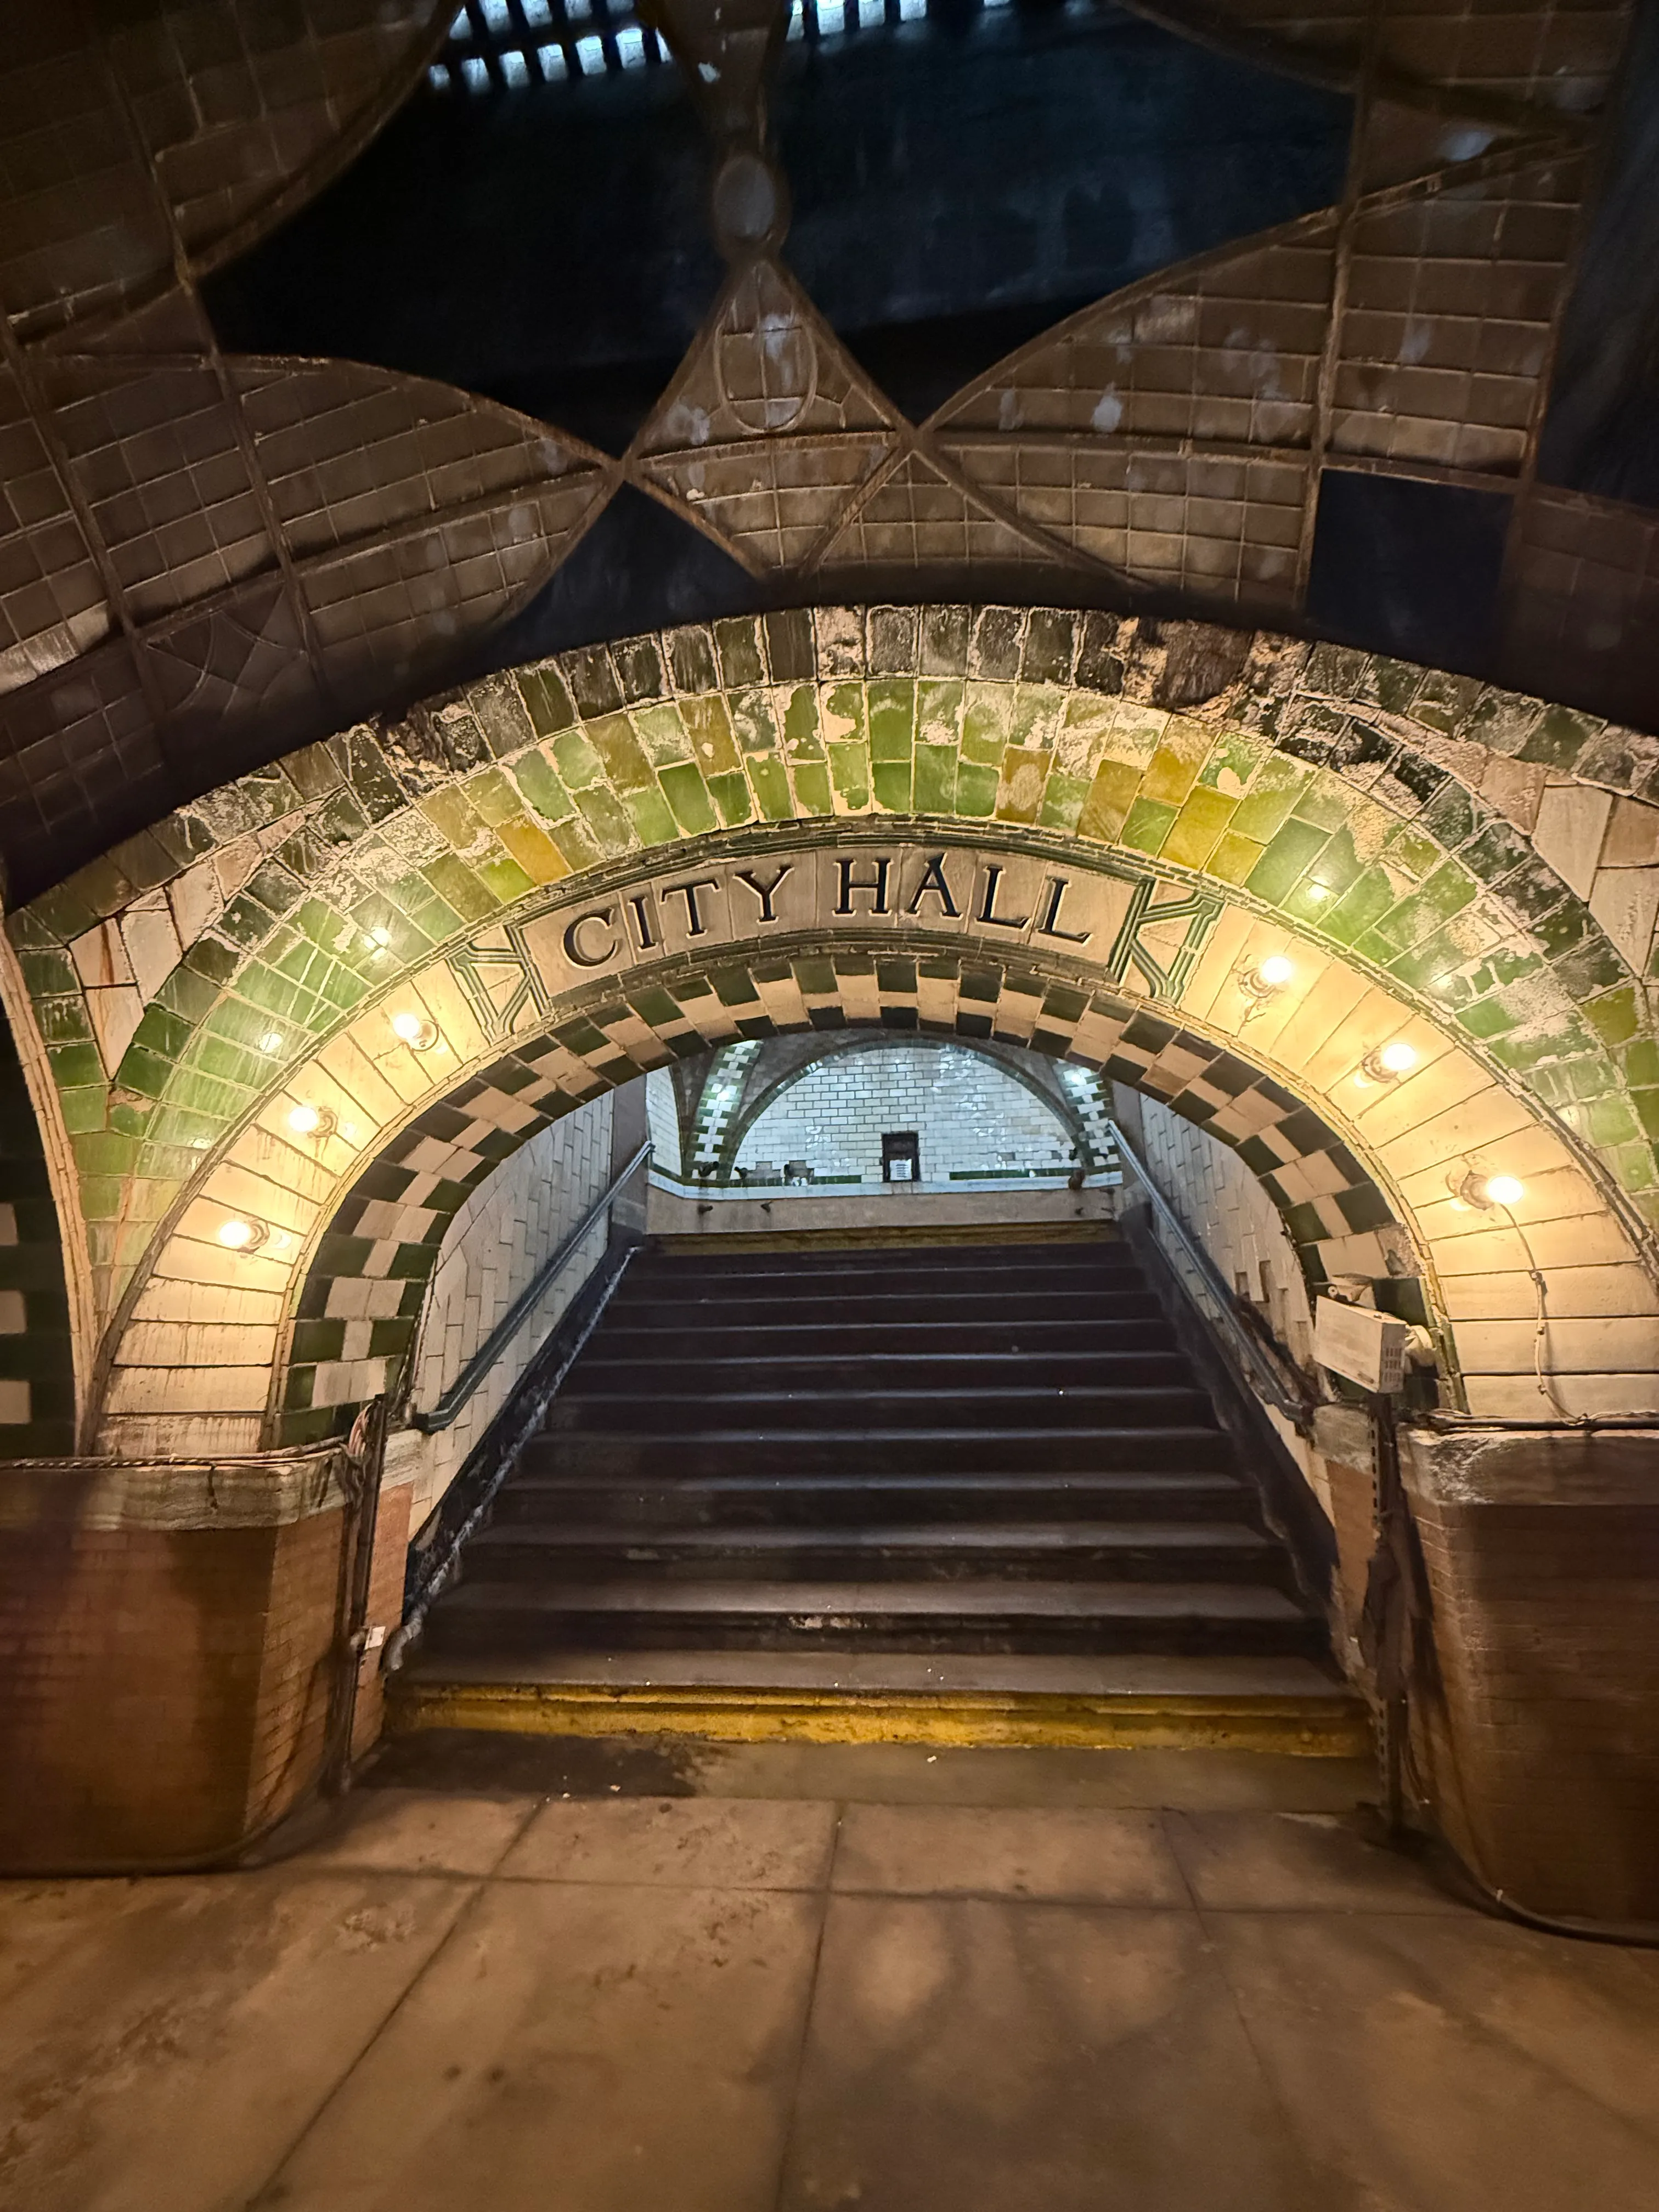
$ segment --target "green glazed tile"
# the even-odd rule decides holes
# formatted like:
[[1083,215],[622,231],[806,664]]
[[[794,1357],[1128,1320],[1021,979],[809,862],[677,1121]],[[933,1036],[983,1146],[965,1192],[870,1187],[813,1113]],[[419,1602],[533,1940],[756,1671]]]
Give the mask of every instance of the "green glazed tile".
[[963,757],[958,763],[956,787],[956,812],[960,818],[988,818],[994,810],[1000,780],[996,767]]
[[902,760],[879,760],[872,762],[872,778],[874,799],[878,807],[889,812],[907,813],[912,811],[912,769],[908,756]]
[[[740,771],[709,775],[708,783],[724,826],[735,826],[750,819],[753,812],[752,795],[747,781]],[[825,806],[822,811],[828,811],[828,775],[824,778]]]
[[1242,887],[1261,858],[1265,848],[1258,841],[1240,836],[1234,829],[1224,835],[1207,860],[1204,872],[1218,880]]
[[564,787],[574,793],[599,782],[604,774],[604,763],[581,726],[573,726],[555,738],[552,749],[555,763]]
[[647,789],[654,783],[651,764],[626,714],[605,714],[585,724],[588,743],[603,763],[612,787],[620,794]]
[[1196,869],[1202,868],[1231,823],[1238,802],[1213,788],[1200,785],[1194,789],[1183,803],[1163,848],[1163,857],[1180,865]]
[[869,763],[866,749],[860,743],[832,743],[829,748],[831,773],[842,811],[863,811],[869,804]]
[[662,791],[681,830],[689,836],[711,830],[716,826],[717,816],[701,773],[695,765],[689,763],[663,768],[658,775]]
[[1285,822],[1269,841],[1261,859],[1247,879],[1246,888],[1267,903],[1279,905],[1328,844],[1329,834],[1325,829],[1293,819]]
[[915,687],[914,680],[886,678],[872,680],[867,687],[869,744],[872,763],[908,763],[914,744],[915,721]]
[[1175,806],[1139,798],[1131,809],[1118,841],[1122,845],[1152,854],[1158,854],[1176,817]]
[[958,757],[955,744],[918,744],[915,757],[915,806],[917,813],[950,815],[956,813],[956,791]]
[[1139,788],[1140,773],[1137,767],[1118,760],[1108,760],[1099,766],[1077,826],[1081,836],[1107,843],[1116,842]]
[[1092,787],[1090,781],[1054,767],[1050,772],[1044,788],[1042,806],[1037,818],[1039,826],[1066,830],[1076,830]]
[[763,819],[781,820],[793,818],[794,810],[787,775],[781,760],[761,755],[750,755],[745,765]]
[[679,836],[679,828],[665,799],[654,783],[643,792],[623,792],[622,800],[641,845],[672,845]]
[[[629,850],[633,842],[631,818],[613,794],[604,786],[596,784],[576,793],[578,805],[603,853],[615,854]],[[659,793],[657,796],[659,805],[662,804]]]
[[1266,844],[1288,818],[1298,797],[1312,780],[1310,769],[1275,754],[1263,763],[1239,806],[1232,824],[1233,834]]

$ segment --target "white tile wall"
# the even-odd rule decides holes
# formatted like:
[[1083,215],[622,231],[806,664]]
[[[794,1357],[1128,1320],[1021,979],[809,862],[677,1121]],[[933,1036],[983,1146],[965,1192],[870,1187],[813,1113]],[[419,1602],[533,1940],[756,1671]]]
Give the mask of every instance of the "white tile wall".
[[1254,1172],[1234,1150],[1207,1134],[1202,1127],[1147,1097],[1141,1100],[1146,1159],[1163,1194],[1212,1257],[1225,1281],[1264,1311],[1278,1337],[1300,1364],[1311,1360],[1312,1321],[1303,1272],[1276,1206]]
[[1073,1142],[1063,1123],[1044,1103],[991,1061],[962,1047],[893,1044],[869,1051],[836,1054],[817,1064],[779,1096],[746,1133],[738,1152],[738,1165],[747,1168],[769,1161],[780,1170],[789,1160],[805,1159],[817,1176],[857,1176],[866,1183],[880,1184],[883,1133],[914,1130],[919,1134],[923,1186],[948,1184],[952,1172],[1068,1167],[1073,1161]]
[[653,1146],[653,1165],[664,1173],[676,1177],[684,1175],[678,1107],[672,1075],[665,1069],[652,1069],[644,1078],[648,1133]]
[[[1236,1292],[1249,1299],[1267,1318],[1276,1336],[1300,1366],[1312,1364],[1312,1318],[1304,1276],[1277,1207],[1244,1160],[1201,1127],[1142,1094],[1140,1107],[1146,1161],[1160,1192]],[[1262,1408],[1328,1516],[1332,1510],[1329,1480],[1322,1455],[1271,1407]],[[1213,1296],[1171,1237],[1158,1231],[1171,1265],[1204,1311],[1213,1309]],[[1133,1200],[1134,1179],[1128,1177],[1125,1189]]]
[[[548,1127],[502,1163],[459,1210],[444,1240],[429,1291],[419,1346],[411,1405],[430,1408],[610,1180],[613,1098],[608,1091]],[[605,1249],[606,1225],[602,1217],[556,1278],[453,1426],[429,1438],[412,1508],[412,1526],[430,1512]]]

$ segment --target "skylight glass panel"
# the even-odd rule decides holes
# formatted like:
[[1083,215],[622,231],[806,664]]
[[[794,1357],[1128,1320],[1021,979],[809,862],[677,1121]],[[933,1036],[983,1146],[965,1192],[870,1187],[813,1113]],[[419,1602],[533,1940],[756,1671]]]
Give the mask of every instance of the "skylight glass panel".
[[857,0],[857,20],[860,27],[868,28],[880,27],[885,24],[885,0]]
[[436,91],[447,91],[450,86],[450,76],[448,70],[441,65],[434,65],[428,70],[428,81],[431,87]]
[[521,51],[507,51],[501,56],[501,64],[505,82],[509,86],[522,86],[529,82],[529,70],[526,58]]
[[596,35],[586,35],[575,41],[576,56],[582,75],[597,76],[605,73],[605,64],[602,39]]
[[510,30],[513,27],[507,0],[481,0],[481,9],[486,26],[490,31],[498,33]]
[[476,57],[470,57],[463,59],[460,65],[463,79],[469,90],[480,91],[487,89],[489,82],[489,75],[487,65],[483,59]]
[[547,80],[555,82],[565,79],[568,74],[565,58],[560,46],[550,44],[538,49],[538,58],[543,74]]
[[521,10],[527,25],[533,28],[543,28],[552,22],[552,12],[548,0],[520,0]]
[[817,13],[820,34],[825,36],[839,33],[846,28],[843,0],[818,0]]
[[644,66],[647,59],[643,32],[638,27],[629,26],[618,29],[614,34],[615,43],[621,65],[625,69]]

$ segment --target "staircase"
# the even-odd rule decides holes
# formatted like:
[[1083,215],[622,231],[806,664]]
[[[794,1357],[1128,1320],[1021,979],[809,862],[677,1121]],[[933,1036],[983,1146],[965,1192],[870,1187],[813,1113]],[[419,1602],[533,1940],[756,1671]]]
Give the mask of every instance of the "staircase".
[[[708,1708],[845,1700],[998,1713],[997,1741],[1065,1724],[1079,1741],[1176,1705],[1279,1748],[1358,1748],[1356,1713],[1327,1659],[1327,1632],[1127,1245],[1097,1237],[1086,1242],[645,1253],[636,1259],[464,1558],[464,1574],[429,1613],[420,1656],[399,1689],[404,1724],[522,1725],[528,1698],[549,1726],[672,1725],[671,1705],[708,1719]],[[490,1717],[517,1692],[517,1717]]]

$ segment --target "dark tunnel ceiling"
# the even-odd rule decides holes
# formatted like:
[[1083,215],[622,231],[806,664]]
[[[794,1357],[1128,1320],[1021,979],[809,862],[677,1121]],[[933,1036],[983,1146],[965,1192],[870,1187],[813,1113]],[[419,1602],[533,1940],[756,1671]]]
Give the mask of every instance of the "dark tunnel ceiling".
[[[794,206],[785,258],[856,356],[913,419],[1061,314],[1157,269],[1339,198],[1346,157],[1350,102],[1320,88],[1258,70],[1103,5],[1091,11],[1009,9],[957,24],[935,17],[857,37],[786,46],[774,108]],[[722,274],[706,221],[707,142],[672,64],[483,96],[423,90],[331,190],[207,289],[222,342],[237,350],[339,355],[446,380],[543,416],[618,452],[665,383],[712,301]]]

